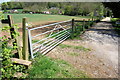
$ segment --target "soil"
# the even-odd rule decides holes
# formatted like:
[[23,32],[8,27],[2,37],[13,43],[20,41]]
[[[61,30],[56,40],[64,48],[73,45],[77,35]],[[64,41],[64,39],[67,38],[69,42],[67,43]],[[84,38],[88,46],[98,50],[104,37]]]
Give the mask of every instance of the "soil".
[[[81,36],[82,40],[76,40],[78,39],[71,40],[67,40],[61,44],[64,44],[73,46],[83,46],[83,47],[91,49],[91,51],[86,52],[79,50],[77,50],[73,48],[60,48],[60,46],[57,47],[47,54],[47,56],[49,56],[53,58],[62,59],[68,62],[72,65],[79,70],[83,71],[92,78],[118,78],[118,41],[119,35],[117,35],[113,28],[112,24],[110,23],[109,22],[110,19],[109,18],[102,20],[108,22],[101,22],[97,23],[91,27],[92,28],[88,30]],[[77,56],[69,55],[68,53],[75,53],[80,54]]]

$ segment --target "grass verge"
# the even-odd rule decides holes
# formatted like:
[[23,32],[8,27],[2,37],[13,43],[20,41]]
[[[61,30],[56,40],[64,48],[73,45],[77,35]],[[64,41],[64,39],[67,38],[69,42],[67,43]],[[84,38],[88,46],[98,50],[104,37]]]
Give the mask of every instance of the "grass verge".
[[112,23],[113,22],[115,22],[120,19],[118,18],[111,18]]
[[81,54],[74,52],[67,52],[68,55],[75,56],[79,56]]
[[28,74],[28,78],[32,78],[30,79],[35,78],[88,78],[88,76],[84,75],[86,74],[74,68],[73,66],[62,60],[57,59],[53,59],[46,56],[41,56],[37,58],[36,58],[34,62],[33,63],[32,67],[28,70],[29,76]]
[[[116,31],[119,36],[120,34],[120,24],[116,24],[117,21],[120,20],[120,18],[111,18],[111,21],[115,31]],[[120,22],[119,21],[119,23],[120,23]]]
[[59,47],[62,48],[71,48],[78,49],[82,51],[89,51],[91,50],[82,46],[76,46],[63,44],[60,44]]

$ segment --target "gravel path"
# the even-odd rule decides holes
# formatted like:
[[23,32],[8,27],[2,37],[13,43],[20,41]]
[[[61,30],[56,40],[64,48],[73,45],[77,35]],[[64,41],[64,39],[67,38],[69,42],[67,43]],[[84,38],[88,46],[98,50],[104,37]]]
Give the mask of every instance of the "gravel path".
[[94,54],[98,55],[98,56],[103,58],[107,60],[106,61],[110,62],[114,67],[117,67],[118,65],[118,40],[119,36],[116,34],[112,28],[112,25],[109,23],[104,22],[100,22],[96,24],[93,28],[88,31],[83,35],[85,39],[83,40],[86,40],[86,44],[90,45],[95,51],[94,50]]
[[[79,70],[84,71],[85,73],[93,78],[117,78],[118,76],[118,40],[119,36],[117,35],[113,29],[111,22],[110,24],[109,21],[110,19],[108,18],[106,19],[101,20],[104,21],[108,21],[106,22],[100,22],[96,24],[90,29],[83,34],[82,36],[82,40],[67,40],[61,44],[63,44],[77,46],[83,46],[83,47],[91,49],[91,51],[87,52],[82,51],[70,48],[67,48],[61,49],[59,46],[54,49],[49,53],[47,55],[51,57],[56,58],[62,59],[68,62],[78,69]],[[65,53],[77,53],[80,55],[78,56],[72,56]]]
[[85,41],[88,47],[89,45],[94,51],[91,53],[97,55],[97,57],[104,59],[104,61],[108,64],[113,67],[113,68],[116,72],[117,74],[118,72],[118,43],[119,35],[117,35],[113,29],[112,24],[107,22],[100,22],[98,23],[83,35]]

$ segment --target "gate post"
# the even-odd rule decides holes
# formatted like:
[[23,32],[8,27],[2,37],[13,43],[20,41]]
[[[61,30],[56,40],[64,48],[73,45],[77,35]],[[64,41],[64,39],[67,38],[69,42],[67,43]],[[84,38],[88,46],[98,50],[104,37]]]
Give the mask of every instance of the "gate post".
[[93,21],[93,16],[92,18],[92,23]]
[[23,50],[22,48],[23,59],[28,60],[29,55],[28,54],[28,33],[26,24],[27,22],[27,18],[23,18],[22,23],[23,29],[22,27],[23,31]]
[[88,19],[88,29],[91,25],[90,24],[90,19]]
[[74,34],[74,19],[72,19],[72,31],[71,36],[73,40]]

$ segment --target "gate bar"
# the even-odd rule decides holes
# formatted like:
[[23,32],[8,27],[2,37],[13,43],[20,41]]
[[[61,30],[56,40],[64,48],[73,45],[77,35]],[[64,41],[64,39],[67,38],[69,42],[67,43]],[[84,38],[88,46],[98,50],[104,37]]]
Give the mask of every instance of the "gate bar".
[[[61,30],[63,31],[57,32],[57,33],[50,36],[46,38],[44,38],[35,43],[31,44],[34,45],[36,44],[49,38],[60,33],[61,32],[65,31],[65,30]],[[66,30],[71,29],[72,28],[67,28]]]
[[34,28],[28,29],[30,30],[34,30],[46,27],[56,25],[61,23],[70,22],[71,22],[71,20],[67,20],[69,21],[66,21],[55,23],[47,25]]
[[[33,48],[33,50],[39,47],[42,45],[52,40],[49,40],[34,48]],[[57,37],[63,34],[63,33],[61,34],[56,36]],[[65,30],[64,30],[65,31]],[[65,32],[64,33],[65,33]]]
[[31,55],[32,60],[34,58],[33,54],[32,43],[31,32],[28,28],[28,36],[29,40],[28,38],[29,46],[29,52]]
[[43,55],[44,55],[55,47],[59,44],[61,43],[69,37],[70,37],[70,35],[64,39],[63,40],[59,42],[55,45],[42,54]]
[[56,39],[55,41],[56,42],[52,44],[41,51],[41,52],[45,52],[43,51],[47,50],[53,46],[60,41],[66,39],[64,38],[69,38],[67,37],[68,35],[68,34],[61,37],[64,37],[60,39]]

